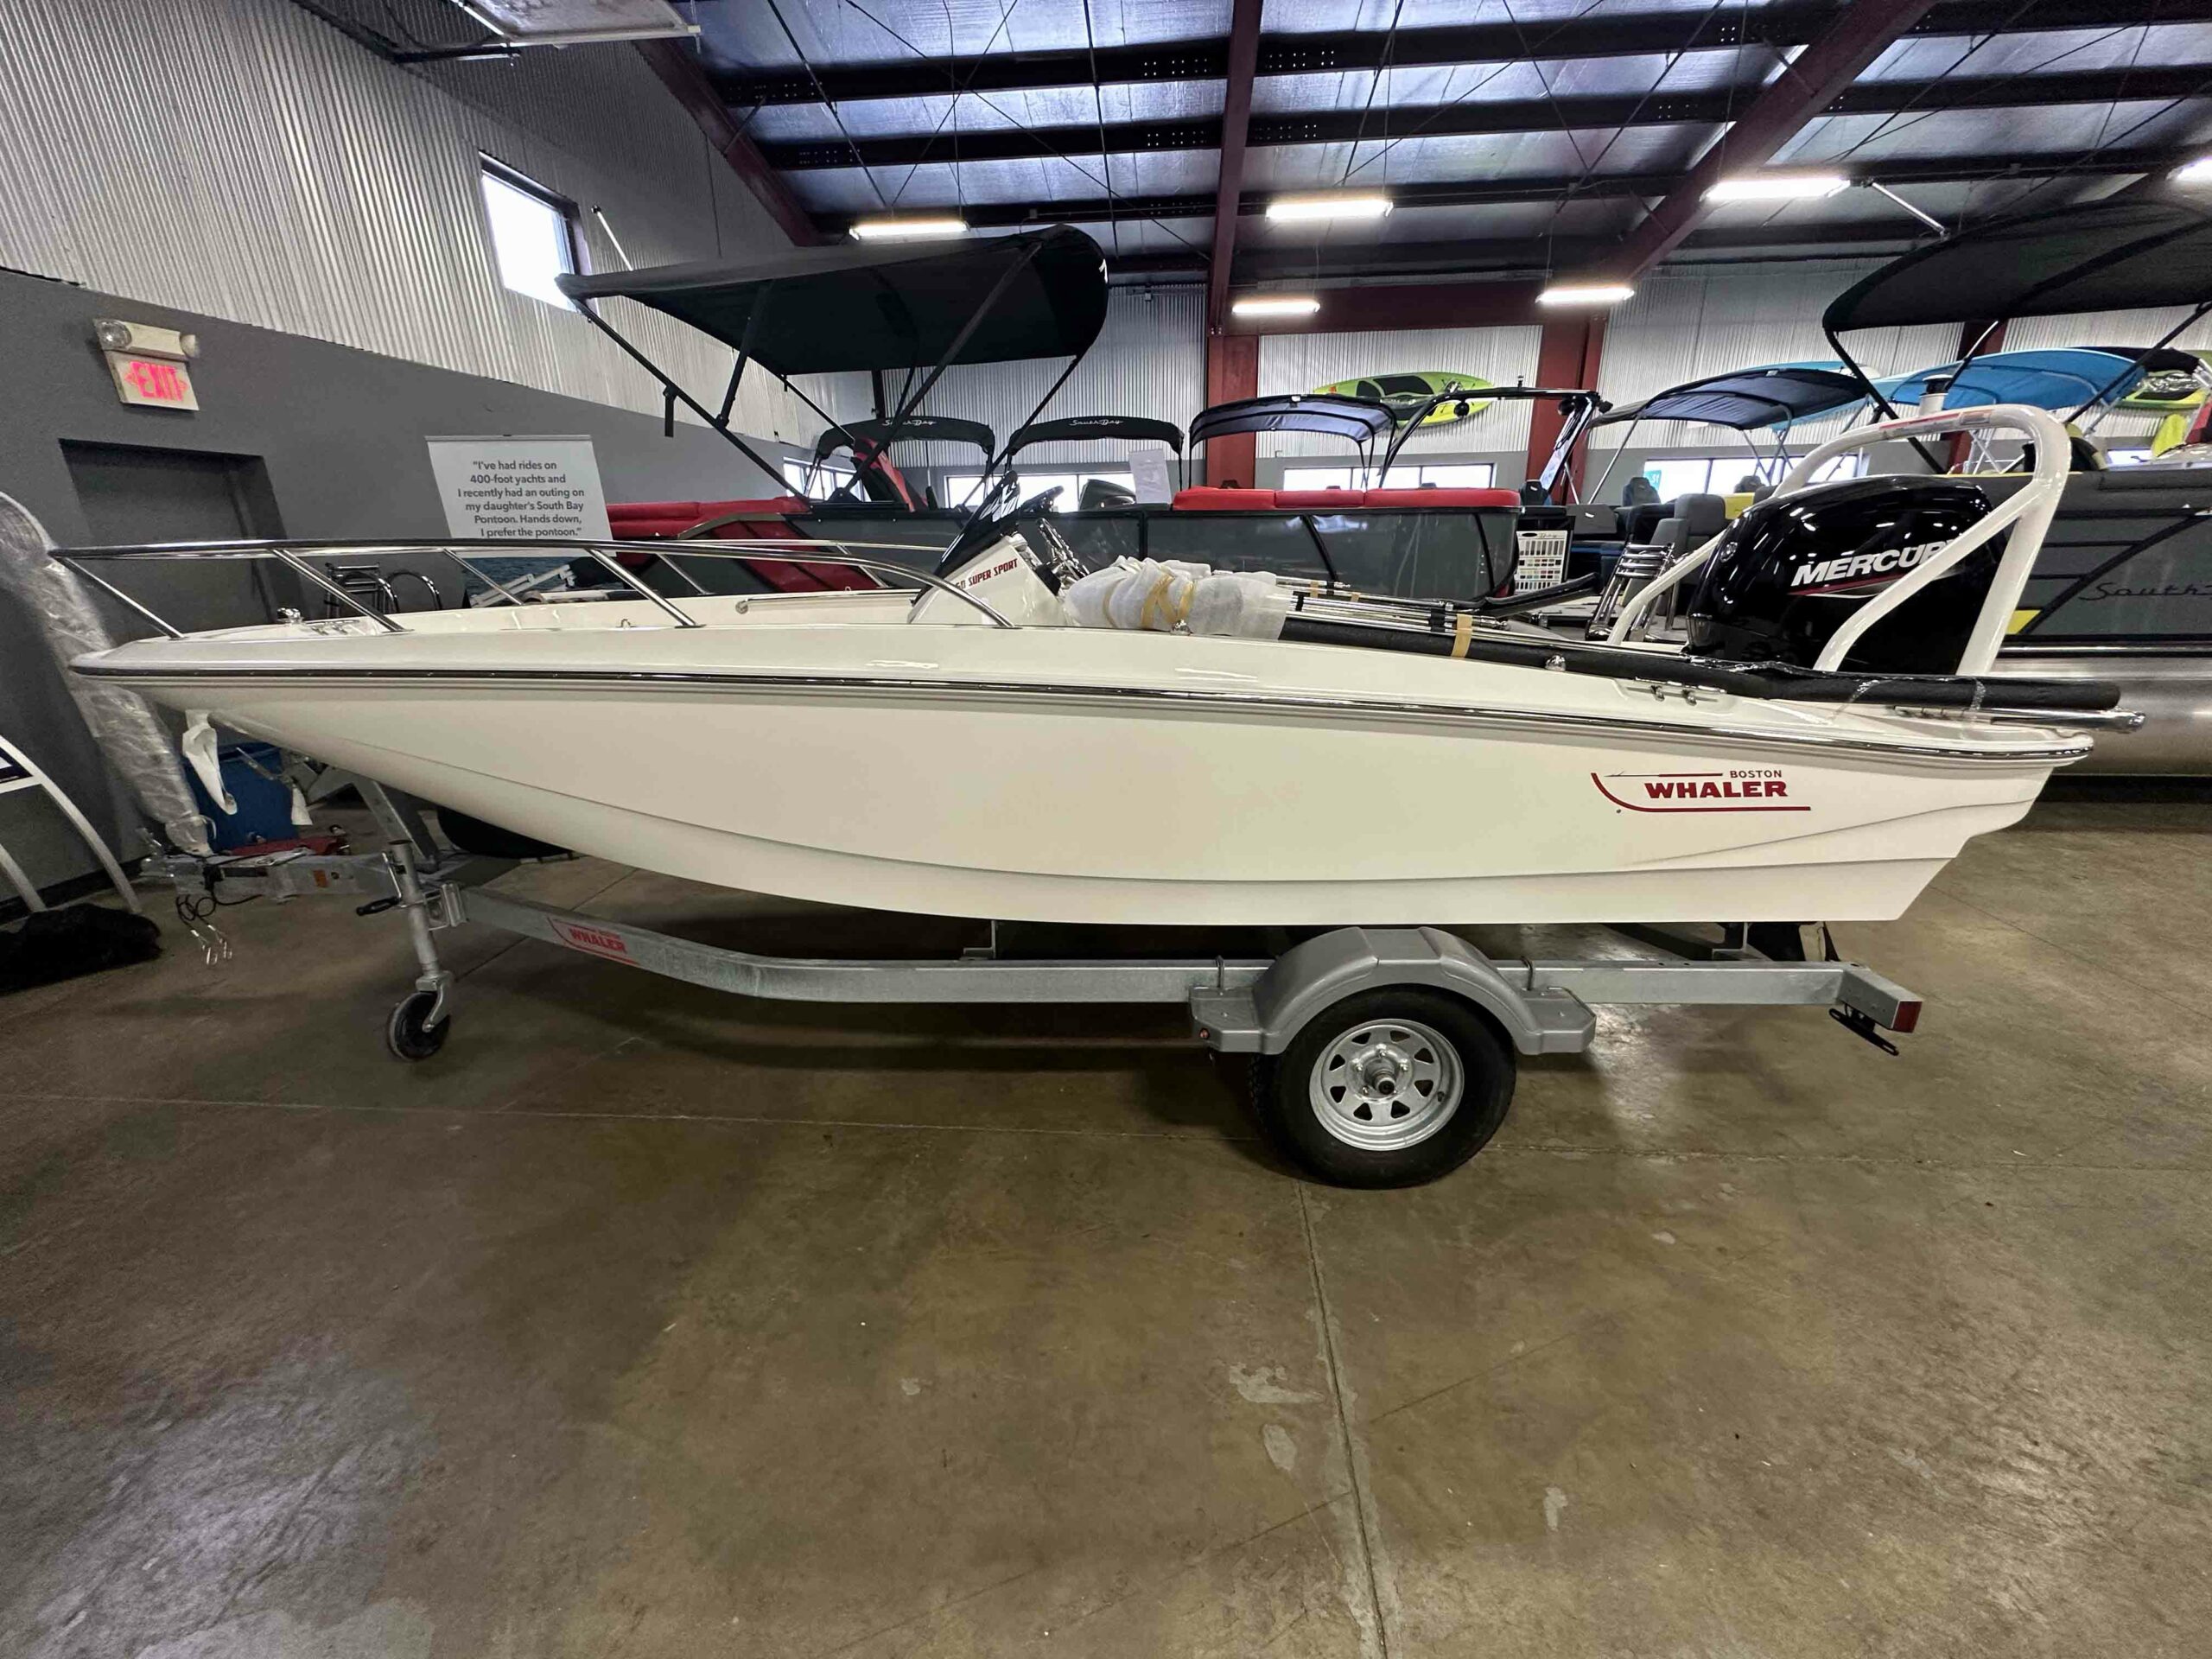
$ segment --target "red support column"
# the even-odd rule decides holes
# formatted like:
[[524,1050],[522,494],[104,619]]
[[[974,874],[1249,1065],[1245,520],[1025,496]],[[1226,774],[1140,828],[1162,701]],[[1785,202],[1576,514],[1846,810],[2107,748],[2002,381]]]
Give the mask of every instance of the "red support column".
[[[1553,388],[1595,388],[1601,360],[1605,320],[1603,312],[1560,312],[1545,318],[1540,340],[1535,384]],[[1556,405],[1540,401],[1533,406],[1525,476],[1534,480],[1549,457],[1564,423]],[[1567,476],[1581,478],[1586,461],[1587,435],[1571,450]],[[1563,477],[1554,495],[1563,499],[1565,480]]]
[[[1205,406],[1257,396],[1259,335],[1210,333],[1207,338]],[[1205,445],[1206,483],[1220,487],[1231,482],[1249,488],[1256,486],[1256,437],[1252,434],[1213,440]]]

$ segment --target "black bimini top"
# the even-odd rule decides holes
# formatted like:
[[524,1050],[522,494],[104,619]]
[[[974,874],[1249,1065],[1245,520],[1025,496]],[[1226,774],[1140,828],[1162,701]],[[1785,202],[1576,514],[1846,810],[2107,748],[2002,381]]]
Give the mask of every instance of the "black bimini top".
[[887,442],[935,442],[961,444],[980,449],[987,458],[995,453],[996,437],[990,428],[982,423],[944,416],[912,415],[899,422],[874,419],[856,420],[826,430],[818,437],[814,452],[817,461],[856,444],[866,444],[879,449]]
[[1637,404],[1612,410],[1593,424],[1611,424],[1646,420],[1678,420],[1700,422],[1745,431],[1808,419],[1863,401],[1865,388],[1841,370],[1796,365],[1778,365],[1717,374],[1662,391]]
[[[1340,437],[1363,446],[1393,431],[1396,421],[1392,410],[1383,403],[1331,394],[1285,394],[1232,401],[1205,410],[1192,423],[1189,436],[1192,447],[1212,439],[1258,432],[1297,431]],[[1494,389],[1484,388],[1484,396],[1491,396]]]
[[[872,369],[931,368],[944,361],[969,364],[1077,355],[1087,349],[1103,326],[1108,293],[1103,255],[1090,236],[1065,226],[1007,236],[935,242],[798,249],[747,267],[697,264],[557,278],[561,291],[580,302],[623,296],[678,319],[749,356],[779,376]],[[951,348],[980,310],[980,321],[956,353]],[[983,303],[1004,283],[995,304]]]
[[1164,442],[1179,455],[1183,449],[1184,435],[1180,428],[1167,421],[1144,417],[1114,416],[1084,416],[1033,423],[1018,429],[1007,443],[1008,457],[1036,443],[1052,442],[1082,442],[1110,440]]
[[1907,254],[1866,276],[1832,302],[1822,320],[1830,334],[1867,327],[2200,304],[2212,296],[2212,210],[2177,200],[2139,197],[1997,219]]

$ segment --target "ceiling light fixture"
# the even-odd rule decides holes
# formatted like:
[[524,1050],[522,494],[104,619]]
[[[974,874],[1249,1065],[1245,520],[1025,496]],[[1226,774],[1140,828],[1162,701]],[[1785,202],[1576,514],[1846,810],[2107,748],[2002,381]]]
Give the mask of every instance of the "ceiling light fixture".
[[1704,191],[1705,200],[1715,203],[1821,199],[1848,188],[1852,180],[1839,174],[1798,174],[1776,173],[1746,175],[1720,181]]
[[951,216],[865,219],[855,221],[850,227],[850,234],[857,239],[912,239],[963,236],[969,229],[963,219]]
[[2186,184],[2212,183],[2212,156],[2206,156],[2192,161],[2175,170],[2169,175],[2173,181]]
[[1321,301],[1312,296],[1261,295],[1238,298],[1233,302],[1230,308],[1233,315],[1249,317],[1271,316],[1306,316],[1318,313]]
[[1543,289],[1537,297],[1541,305],[1614,305],[1632,297],[1636,290],[1631,285],[1616,283],[1589,282],[1582,283],[1554,283]]
[[1269,202],[1265,211],[1268,218],[1279,220],[1321,220],[1337,219],[1379,219],[1392,211],[1393,203],[1388,196],[1377,194],[1332,194],[1315,195],[1280,197]]

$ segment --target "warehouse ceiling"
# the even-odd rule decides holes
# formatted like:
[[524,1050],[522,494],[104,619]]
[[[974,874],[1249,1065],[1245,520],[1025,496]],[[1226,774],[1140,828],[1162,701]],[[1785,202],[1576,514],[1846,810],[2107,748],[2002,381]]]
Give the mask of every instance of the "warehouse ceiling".
[[[1294,277],[1554,271],[1586,264],[1631,232],[1805,51],[1855,7],[1794,0],[1267,0],[1259,16],[1232,276],[1238,284]],[[1225,110],[1233,104],[1231,0],[699,0],[697,60],[734,120],[822,233],[843,234],[855,218],[953,209],[980,227],[1071,221],[1094,234],[1122,276],[1204,275],[1211,250]],[[1948,0],[1928,7],[1834,97],[1808,107],[1769,165],[1834,168],[1885,183],[1945,226],[2097,196],[2192,157],[2212,135],[2212,0]],[[1674,257],[1907,245],[1924,228],[1895,202],[1864,188],[1819,200],[1725,206],[1708,211]],[[1381,221],[1276,224],[1262,216],[1272,195],[1337,188],[1386,191],[1396,208]]]
[[[2212,148],[2212,0],[676,0],[696,38],[640,49],[798,238],[842,239],[861,219],[955,213],[980,231],[1072,222],[1098,239],[1118,280],[1206,280],[1238,287],[1640,270],[1655,262],[1897,251],[1935,234],[1913,210],[1948,228],[2142,188]],[[1840,171],[1859,186],[1821,199],[1710,205],[1702,197],[1713,178],[1763,168]],[[1369,221],[1273,222],[1265,207],[1286,192],[1383,192],[1394,211]],[[372,9],[326,0],[313,9],[376,20]],[[434,0],[396,0],[417,18]],[[1224,214],[1224,149],[1235,211]]]

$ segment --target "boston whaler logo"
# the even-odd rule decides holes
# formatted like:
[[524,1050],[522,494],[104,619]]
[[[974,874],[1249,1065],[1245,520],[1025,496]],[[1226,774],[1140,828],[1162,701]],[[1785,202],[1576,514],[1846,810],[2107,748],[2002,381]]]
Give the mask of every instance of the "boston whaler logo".
[[634,960],[624,938],[612,930],[550,918],[550,926],[562,940],[576,950],[616,961],[630,962]]
[[1878,586],[1913,568],[1948,544],[1948,537],[1874,552],[1862,552],[1799,564],[1789,583],[1794,593],[1834,593]]
[[1789,800],[1789,781],[1779,768],[1747,767],[1721,772],[1678,772],[1651,774],[1590,774],[1592,783],[1607,799],[1627,810],[1649,813],[1737,811],[1808,811],[1809,806]]

